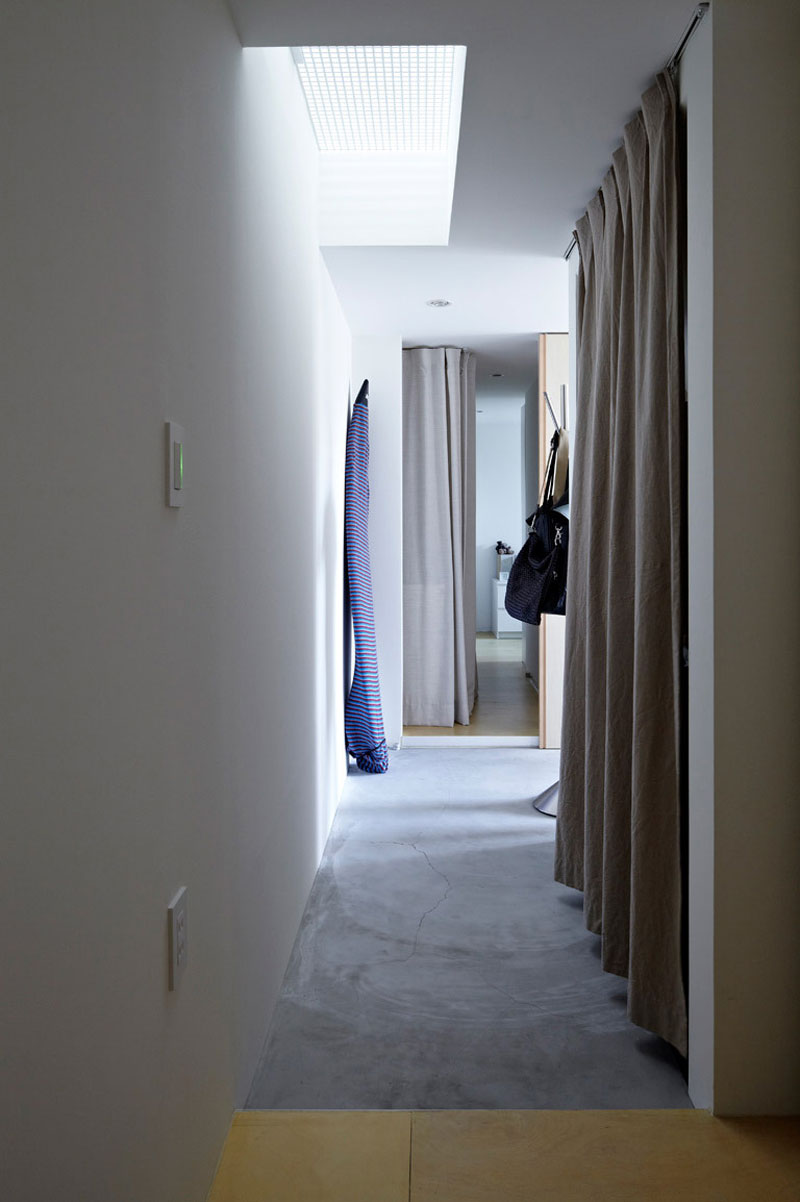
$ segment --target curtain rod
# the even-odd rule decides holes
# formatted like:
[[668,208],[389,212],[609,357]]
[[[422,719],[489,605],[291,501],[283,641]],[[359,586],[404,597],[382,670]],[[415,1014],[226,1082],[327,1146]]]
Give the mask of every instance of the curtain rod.
[[710,6],[710,2],[703,2],[697,6],[675,50],[666,65],[666,71],[674,73],[683,55],[689,41],[697,28],[706,15]]
[[[664,69],[672,75],[677,69],[678,65],[693,34],[706,15],[710,6],[710,2],[704,2],[697,5],[688,24],[683,33],[673,53],[670,57]],[[576,238],[573,234],[563,256],[565,260],[569,259],[577,244]]]

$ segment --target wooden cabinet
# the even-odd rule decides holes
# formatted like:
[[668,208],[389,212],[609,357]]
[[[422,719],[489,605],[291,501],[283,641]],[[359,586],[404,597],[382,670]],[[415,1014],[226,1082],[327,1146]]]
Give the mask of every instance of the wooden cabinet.
[[[543,615],[539,633],[539,659],[538,670],[540,713],[540,748],[559,748],[561,744],[561,728],[563,689],[565,616]],[[539,479],[541,487],[554,426],[544,396],[546,391],[560,423],[568,430],[569,424],[568,390],[569,386],[569,335],[560,333],[539,335]]]

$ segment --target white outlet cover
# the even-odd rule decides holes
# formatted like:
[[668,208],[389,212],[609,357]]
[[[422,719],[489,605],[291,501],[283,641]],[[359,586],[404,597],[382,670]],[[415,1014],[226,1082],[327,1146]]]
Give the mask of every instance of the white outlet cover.
[[168,906],[169,966],[169,991],[175,990],[185,970],[188,954],[188,933],[187,890],[184,885],[178,890]]

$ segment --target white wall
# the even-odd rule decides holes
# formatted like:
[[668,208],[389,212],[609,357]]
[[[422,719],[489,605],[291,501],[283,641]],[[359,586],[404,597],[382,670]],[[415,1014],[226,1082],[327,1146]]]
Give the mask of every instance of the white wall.
[[385,734],[390,747],[398,747],[402,736],[402,369],[402,344],[399,335],[395,337],[354,337],[352,357],[353,400],[365,377],[370,380],[370,549],[378,661]]
[[721,0],[713,5],[713,253],[714,605],[715,989],[716,1109],[722,1113],[800,1113],[800,738],[800,473],[797,466],[800,443],[800,227],[795,214],[800,185],[800,8],[791,0]]
[[[538,502],[539,480],[539,406],[538,351],[539,340],[536,336],[537,372],[533,382],[525,394],[523,413],[525,487],[523,499],[523,521],[535,511]],[[524,650],[523,655],[525,669],[538,689],[539,679],[539,628],[526,623],[523,627]]]
[[344,731],[345,666],[344,517],[344,473],[347,421],[351,388],[351,336],[324,261],[320,260],[315,356],[317,384],[314,396],[314,424],[317,467],[314,482],[316,537],[316,584],[315,595],[316,627],[315,636],[317,777],[317,816],[316,857],[320,858],[331,825],[347,771]]
[[500,538],[518,552],[524,520],[522,490],[521,397],[515,400],[479,399],[476,408],[484,410],[476,414],[476,580],[477,630],[488,631],[492,628],[492,582],[496,577],[496,543]]
[[713,625],[714,568],[713,559],[713,243],[712,18],[709,14],[695,33],[684,54],[680,70],[681,128],[685,130],[685,172],[687,192],[686,368],[688,461],[688,627],[690,648],[688,782],[689,800],[689,1089],[696,1107],[711,1108],[714,1100],[714,957],[713,953],[714,831],[714,680]]
[[722,1114],[797,1113],[800,1109],[800,1025],[796,1019],[800,984],[800,808],[797,803],[800,774],[800,644],[797,617],[800,607],[799,535],[800,357],[796,335],[800,324],[800,228],[787,214],[800,188],[800,141],[793,135],[800,116],[800,10],[788,0],[769,0],[755,7],[745,0],[714,0],[713,25],[700,29],[688,50],[681,82],[688,118],[689,251],[687,364],[689,389],[690,855],[690,1006],[692,1097]]
[[[0,472],[5,609],[3,663],[2,1078],[3,1190],[17,1202],[103,1198],[120,1202],[204,1199],[232,1109],[244,1099],[318,858],[342,774],[340,711],[327,683],[343,676],[336,652],[322,649],[341,598],[341,481],[348,384],[348,333],[322,268],[316,240],[316,153],[288,51],[241,51],[223,0],[89,0],[78,6],[45,0],[6,11],[0,77],[6,89],[3,151],[7,204],[3,223],[6,375]],[[189,889],[190,962],[177,994],[166,988],[166,904],[181,883]],[[177,511],[164,507],[163,422],[169,416],[187,429],[186,505]]]

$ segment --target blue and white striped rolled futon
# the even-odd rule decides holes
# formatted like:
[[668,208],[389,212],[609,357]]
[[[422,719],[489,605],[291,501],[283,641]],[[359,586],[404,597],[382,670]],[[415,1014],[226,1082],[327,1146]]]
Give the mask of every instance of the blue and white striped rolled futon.
[[387,772],[389,762],[382,717],[374,620],[368,533],[369,501],[369,439],[368,380],[364,380],[355,403],[347,432],[345,475],[345,539],[349,600],[354,633],[355,659],[354,674],[345,707],[345,728],[347,749],[363,772],[376,773]]

